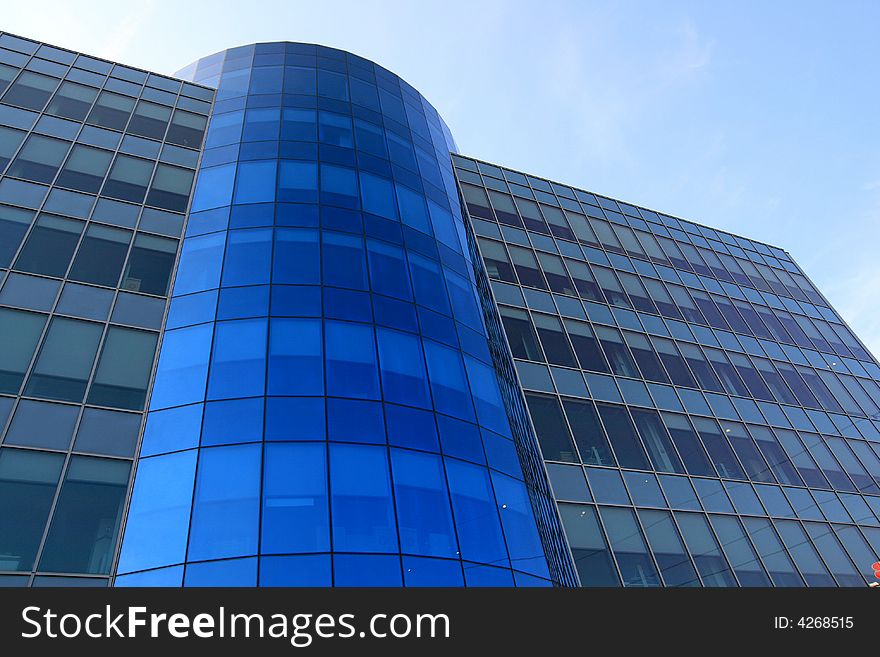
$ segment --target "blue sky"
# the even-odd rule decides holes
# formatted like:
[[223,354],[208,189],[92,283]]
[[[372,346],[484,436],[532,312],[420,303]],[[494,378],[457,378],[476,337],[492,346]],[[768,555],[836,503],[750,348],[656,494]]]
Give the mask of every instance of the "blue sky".
[[3,8],[3,29],[167,74],[206,54],[249,42],[280,40],[316,42],[356,52],[400,74],[432,101],[449,124],[463,153],[622,199],[781,246],[789,251],[876,355],[880,353],[880,262],[876,253],[880,231],[880,55],[880,3],[871,0],[830,3],[805,0],[684,2],[647,0],[622,2],[485,0],[431,2],[312,0],[73,2],[28,1]]

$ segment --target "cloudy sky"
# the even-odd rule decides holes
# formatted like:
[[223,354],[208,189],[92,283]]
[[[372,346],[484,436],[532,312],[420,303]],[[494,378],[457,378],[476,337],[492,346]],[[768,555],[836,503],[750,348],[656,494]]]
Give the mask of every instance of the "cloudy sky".
[[874,352],[880,353],[880,258],[876,255],[880,230],[880,48],[880,3],[871,0],[830,3],[807,0],[630,1],[544,0],[345,1],[341,0],[164,0],[68,2],[27,1],[4,7],[1,29],[163,73],[172,73],[201,56],[239,44],[279,40],[315,42],[356,52],[398,73],[430,99],[448,122],[463,153],[629,201],[778,245],[789,251]]

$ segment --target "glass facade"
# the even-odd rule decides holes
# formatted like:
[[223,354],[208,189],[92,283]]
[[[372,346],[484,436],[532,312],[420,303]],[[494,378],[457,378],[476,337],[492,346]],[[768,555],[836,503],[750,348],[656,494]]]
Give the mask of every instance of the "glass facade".
[[185,220],[185,213],[214,90],[0,33],[0,501],[0,585],[107,585],[112,567],[172,273]]
[[576,581],[543,469],[523,469],[517,451],[531,451],[533,464],[541,465],[537,444],[523,429],[525,404],[501,382],[490,342],[504,336],[488,327],[483,313],[495,314],[486,286],[478,287],[449,154],[455,145],[436,111],[415,90],[382,67],[342,51],[307,44],[267,43],[224,51],[199,61],[180,74],[218,89],[198,173],[162,343],[118,567],[116,585],[521,586],[573,585]]
[[871,565],[880,549],[880,366],[784,250],[642,208],[454,154],[455,172],[544,457],[582,586],[863,586],[874,580]]
[[0,32],[0,500],[0,586],[273,586],[865,586],[880,551],[880,367],[785,250],[461,155],[438,113],[414,88],[384,68],[344,51],[301,43],[263,43],[227,50],[197,61],[172,79]]

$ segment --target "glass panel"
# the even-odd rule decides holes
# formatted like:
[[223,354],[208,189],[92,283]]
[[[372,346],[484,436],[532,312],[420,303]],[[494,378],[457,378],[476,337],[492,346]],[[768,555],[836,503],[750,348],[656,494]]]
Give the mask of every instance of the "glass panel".
[[745,534],[739,520],[735,517],[729,516],[710,515],[709,519],[728,558],[732,568],[743,587],[763,587],[770,586],[771,582],[757,558],[754,549]]
[[116,287],[128,250],[128,246],[131,239],[131,232],[95,224],[91,224],[86,231],[69,274],[69,279],[112,287]]
[[103,330],[103,325],[57,317],[52,321],[26,388],[26,393],[34,396],[78,402],[82,401]]
[[53,180],[65,157],[70,146],[69,142],[38,135],[31,135],[9,168],[7,175],[45,183],[49,183]]
[[666,586],[679,587],[700,587],[701,583],[699,578],[680,538],[672,517],[668,511],[636,509],[646,533],[653,555],[656,560]]
[[157,334],[118,327],[110,327],[88,398],[89,403],[100,405],[137,410],[142,409],[145,401],[156,348]]
[[579,575],[582,586],[591,587],[620,586],[620,581],[605,539],[597,519],[595,508],[591,506],[570,504],[559,504],[559,509],[565,531]]
[[[163,296],[167,293],[168,286],[177,251],[178,242],[176,240],[137,233],[123,278],[122,287],[127,290]],[[203,270],[201,275],[206,275]]]
[[320,444],[267,444],[264,466],[262,529],[261,553],[288,553],[328,551],[330,546],[327,486],[326,447]]
[[75,144],[56,182],[58,186],[66,187],[89,193],[97,193],[109,168],[112,157],[112,152],[81,145]]
[[64,455],[24,450],[0,449],[0,495],[6,507],[0,518],[0,569],[7,571],[30,571],[32,567],[42,537],[64,461]]
[[19,390],[21,384],[39,340],[46,321],[46,316],[32,313],[0,308],[0,336],[3,347],[0,351],[0,392],[16,394]]
[[659,586],[660,582],[654,564],[648,551],[637,522],[631,509],[608,507],[598,507],[604,525],[625,586]]
[[39,567],[41,571],[104,574],[109,574],[115,548],[129,476],[130,462],[124,461],[75,456],[70,461],[43,551]]
[[705,516],[692,513],[674,512],[674,516],[681,530],[688,549],[694,560],[705,586],[720,587],[735,587],[737,583],[710,529]]
[[331,444],[330,449],[331,505],[334,551],[373,552],[396,552],[398,548],[387,453],[386,447],[377,447]]

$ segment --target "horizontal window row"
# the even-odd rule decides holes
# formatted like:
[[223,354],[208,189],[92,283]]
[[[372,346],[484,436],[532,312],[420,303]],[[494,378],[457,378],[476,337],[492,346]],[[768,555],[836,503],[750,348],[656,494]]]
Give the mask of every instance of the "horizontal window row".
[[333,552],[399,553],[465,560],[510,568],[513,562],[518,569],[546,578],[548,571],[523,482],[456,459],[402,449],[372,446],[316,443],[272,443],[208,448],[140,459],[119,565],[119,574],[192,561],[266,554]]
[[[85,145],[31,133],[7,169],[5,175],[40,183],[53,183],[57,186],[93,194],[100,193],[105,196],[135,203],[142,203],[177,212],[186,211],[194,175],[193,170],[127,155]],[[0,129],[0,144],[4,139],[4,129]],[[23,132],[13,138],[24,137]]]
[[268,322],[264,319],[218,321],[215,329],[210,324],[166,331],[151,399],[152,410],[205,401],[264,395],[327,395],[367,400],[384,400],[438,411],[509,436],[508,421],[492,367],[459,350],[416,335],[366,324],[314,319],[275,318]]
[[546,460],[650,470],[662,472],[746,480],[757,482],[880,494],[880,444],[803,431],[692,416],[585,400],[526,393],[526,400]]
[[[697,245],[722,244],[720,252],[732,247],[736,253],[744,249],[784,263],[783,267],[793,272],[797,272],[789,255],[781,249],[745,238],[642,208],[528,175],[508,170],[482,162],[478,162],[453,154],[452,158],[456,169],[456,175],[464,182],[471,183],[494,190],[540,201],[546,204],[584,213],[587,206],[591,207],[591,216],[611,218],[617,224],[628,224],[670,236],[674,235],[682,242],[692,241]],[[655,226],[649,229],[645,228],[648,222]],[[578,201],[583,205],[571,204],[570,201]],[[743,256],[754,260],[755,255]]]
[[514,357],[592,371],[717,392],[838,413],[871,417],[880,414],[880,386],[872,379],[855,377],[842,373],[779,361],[627,331],[567,319],[501,306],[501,317]]
[[32,211],[0,205],[0,266],[34,274],[67,278],[73,281],[113,287],[118,285],[127,290],[162,296],[166,294],[178,247],[178,240],[67,218],[45,213],[39,214],[35,219]]
[[732,331],[762,339],[769,339],[809,349],[872,360],[850,331],[840,323],[827,321],[817,316],[809,317],[799,314],[805,310],[800,307],[786,309],[785,304],[757,295],[740,295],[736,298],[686,287],[681,285],[566,257],[562,257],[510,244],[506,247],[499,242],[478,237],[483,259],[490,277],[502,281],[579,297],[586,300],[663,316],[670,319],[683,320],[725,331]]
[[[8,397],[0,397],[0,435],[3,445],[67,451],[73,443],[73,450],[81,453],[134,458],[142,414],[97,408],[86,408],[81,414],[82,408],[78,405],[23,398],[18,400]],[[6,423],[9,420],[4,438],[2,428]]]
[[832,525],[825,523],[731,516],[585,505],[561,504],[560,509],[578,571],[584,586],[673,586],[677,587],[796,586],[863,586],[873,578],[870,567],[872,556],[880,547],[880,531],[875,528]]
[[17,394],[24,384],[24,395],[48,399],[81,402],[84,398],[91,404],[121,408],[140,409],[144,406],[157,340],[157,333],[112,326],[105,333],[103,324],[60,317],[48,319],[46,315],[29,312],[0,308],[0,323],[4,347],[0,356],[0,393]]
[[[557,501],[571,502],[594,502],[602,504],[625,505],[747,515],[780,517],[813,521],[826,521],[880,527],[880,497],[813,489],[697,478],[632,471],[619,471],[606,468],[588,467],[584,469],[576,466],[548,463],[548,469]],[[589,482],[589,487],[584,477],[585,471]]]
[[364,291],[368,290],[419,305],[447,317],[452,317],[476,332],[483,332],[482,316],[474,286],[469,279],[436,261],[388,242],[348,234],[304,228],[263,228],[237,230],[188,238],[184,242],[174,290],[175,297],[217,288],[266,284],[271,281],[273,285],[322,285]]
[[[109,83],[102,91],[98,88],[105,80],[91,78],[87,75],[71,76],[65,80],[29,70],[20,73],[11,67],[0,64],[0,101],[6,104],[71,120],[121,131],[125,129],[130,133],[161,140],[164,136],[171,143],[192,148],[200,147],[207,120],[205,114],[211,105],[201,102],[180,98],[180,106],[196,109],[199,113],[173,107],[177,96],[165,92],[145,90],[140,100],[131,96],[140,96],[140,89],[123,83],[115,87]],[[13,82],[6,78],[16,75]],[[171,119],[171,128],[165,136]]]

